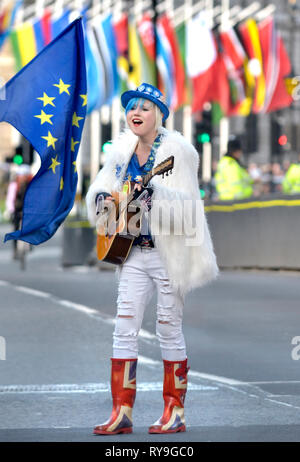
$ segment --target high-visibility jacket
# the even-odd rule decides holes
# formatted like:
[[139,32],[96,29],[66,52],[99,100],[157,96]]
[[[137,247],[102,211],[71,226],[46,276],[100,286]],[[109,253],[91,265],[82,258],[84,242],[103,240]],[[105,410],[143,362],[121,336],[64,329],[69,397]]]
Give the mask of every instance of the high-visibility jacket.
[[282,183],[282,189],[284,193],[289,194],[293,194],[300,193],[300,163],[291,164],[287,172],[286,173]]
[[226,155],[220,159],[217,168],[217,170],[214,177],[216,190],[220,200],[227,200],[242,199],[250,197],[253,193],[252,185],[254,181],[249,174],[246,169],[241,166],[237,160],[230,156]]

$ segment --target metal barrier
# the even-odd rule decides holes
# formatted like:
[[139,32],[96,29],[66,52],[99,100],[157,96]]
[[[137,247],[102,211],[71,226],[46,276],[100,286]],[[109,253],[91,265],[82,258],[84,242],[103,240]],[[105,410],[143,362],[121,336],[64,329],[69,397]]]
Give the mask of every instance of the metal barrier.
[[206,202],[205,207],[208,223],[210,228],[219,266],[226,268],[242,267],[247,268],[294,269],[300,269],[300,194],[296,195],[271,195],[260,198],[250,198],[246,200],[238,201]]

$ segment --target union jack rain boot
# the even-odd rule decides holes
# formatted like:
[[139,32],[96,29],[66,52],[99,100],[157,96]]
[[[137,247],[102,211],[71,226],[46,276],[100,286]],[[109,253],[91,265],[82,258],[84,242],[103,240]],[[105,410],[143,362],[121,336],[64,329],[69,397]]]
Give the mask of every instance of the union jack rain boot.
[[112,412],[110,418],[104,423],[95,427],[93,433],[103,435],[113,435],[121,433],[132,433],[132,409],[134,404],[136,393],[136,373],[137,359],[121,359],[111,358],[111,389],[113,404]]
[[189,368],[187,365],[187,359],[183,361],[171,361],[163,360],[164,366],[164,381],[163,388],[164,410],[163,414],[159,420],[149,427],[149,433],[173,433],[186,431],[184,412],[184,403],[187,387],[187,375]]

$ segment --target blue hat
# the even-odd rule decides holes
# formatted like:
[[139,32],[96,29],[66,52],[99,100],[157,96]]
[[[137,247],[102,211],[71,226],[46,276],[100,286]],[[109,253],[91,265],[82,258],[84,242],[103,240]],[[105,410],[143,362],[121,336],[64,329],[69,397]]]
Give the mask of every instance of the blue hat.
[[160,90],[150,84],[143,83],[135,90],[131,90],[124,92],[121,96],[121,102],[123,107],[126,108],[128,103],[131,99],[136,97],[141,98],[147,99],[151,101],[157,105],[160,109],[163,115],[163,121],[165,121],[169,115],[169,110],[167,106],[164,102],[164,98]]

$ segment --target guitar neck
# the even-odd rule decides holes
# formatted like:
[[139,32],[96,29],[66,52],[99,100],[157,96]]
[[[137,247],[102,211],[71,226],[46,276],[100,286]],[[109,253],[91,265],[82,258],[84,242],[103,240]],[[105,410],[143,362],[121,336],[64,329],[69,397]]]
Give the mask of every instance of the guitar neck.
[[[162,162],[154,168],[153,168],[151,172],[147,173],[143,178],[142,176],[142,187],[146,187],[149,182],[155,175],[162,174],[164,175],[165,171],[168,176],[168,171],[169,171],[173,168],[174,160],[174,156],[171,156]],[[124,202],[124,208],[121,209],[124,210],[132,200],[133,200],[135,191],[133,189],[128,195],[125,201]]]

